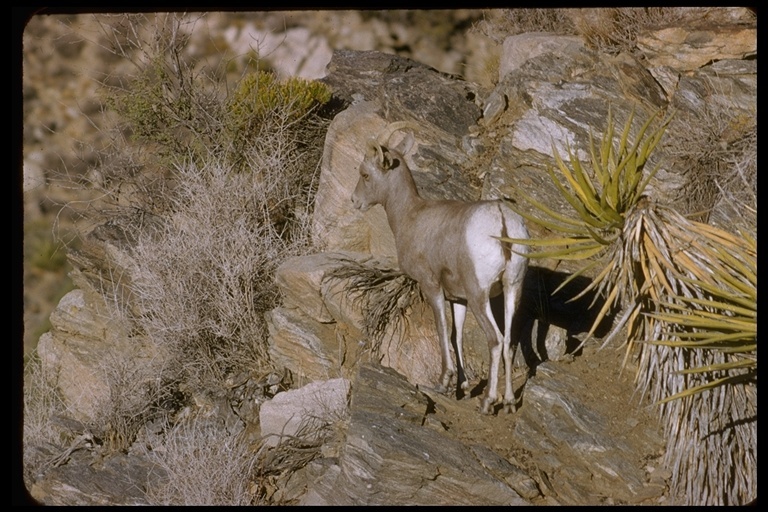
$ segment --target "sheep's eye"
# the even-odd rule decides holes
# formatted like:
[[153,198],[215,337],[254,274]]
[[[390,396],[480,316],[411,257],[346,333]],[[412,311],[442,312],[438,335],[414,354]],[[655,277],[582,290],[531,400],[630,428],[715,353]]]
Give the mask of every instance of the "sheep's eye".
[[363,173],[362,175],[361,173],[361,177],[366,181],[369,179],[369,175],[367,173]]

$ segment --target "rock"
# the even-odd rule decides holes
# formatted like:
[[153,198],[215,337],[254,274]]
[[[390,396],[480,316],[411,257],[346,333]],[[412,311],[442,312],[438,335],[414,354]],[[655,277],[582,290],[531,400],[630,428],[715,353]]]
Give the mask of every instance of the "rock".
[[[660,61],[646,69],[646,64],[626,54],[612,56],[600,54],[569,40],[539,44],[544,36],[524,34],[512,37],[500,59],[516,63],[508,65],[503,78],[491,92],[489,98],[506,97],[508,106],[506,110],[482,137],[491,139],[480,143],[490,150],[484,157],[487,162],[482,197],[491,198],[504,196],[515,198],[515,188],[519,187],[538,201],[564,213],[570,210],[552,182],[541,170],[553,165],[551,156],[553,149],[566,158],[568,145],[581,161],[589,161],[589,133],[600,138],[610,107],[617,130],[634,110],[636,120],[645,119],[665,104],[668,97],[677,110],[676,117],[681,126],[673,124],[657,151],[656,159],[663,164],[649,186],[649,192],[661,202],[680,204],[680,197],[694,178],[687,165],[679,164],[665,154],[665,146],[689,132],[681,127],[696,122],[702,126],[713,126],[714,119],[738,115],[754,116],[756,93],[756,62],[752,60],[730,60],[729,52],[710,51],[708,59],[713,64],[699,63],[694,71],[685,73]],[[685,205],[688,212],[711,209],[713,205]],[[740,28],[736,33],[746,40],[753,36]],[[526,45],[530,46],[530,54],[519,54]],[[732,213],[722,223],[737,220]],[[691,144],[681,143],[689,149]]]
[[269,331],[270,349],[270,358],[277,365],[286,367],[299,376],[311,380],[324,380],[342,375],[342,363],[345,353],[344,347],[339,346],[334,325],[316,322],[304,315],[299,310],[279,307],[268,312],[266,317]]
[[98,347],[104,340],[93,336],[106,330],[106,324],[98,321],[92,310],[86,307],[83,290],[75,289],[61,299],[57,308],[51,315],[52,330],[42,335],[38,343],[37,351],[44,366],[58,376],[58,387],[63,399],[70,407],[71,414],[80,420],[89,420],[97,414],[99,405],[108,398],[109,386],[105,376],[98,371],[98,364],[102,355]]
[[77,461],[47,471],[44,477],[36,481],[29,489],[30,495],[42,505],[57,506],[91,506],[95,505],[106,506],[120,505],[124,506],[149,505],[145,492],[149,486],[162,481],[165,477],[163,469],[153,464],[142,456],[118,454],[104,461],[89,461],[88,454],[77,456]]
[[503,80],[509,72],[517,70],[529,60],[543,54],[558,54],[571,56],[584,50],[584,41],[578,36],[563,36],[551,33],[529,32],[508,37],[504,40],[502,54],[499,64],[499,81]]
[[318,381],[310,383],[298,389],[286,391],[278,394],[271,400],[264,402],[261,406],[259,415],[262,435],[266,446],[277,446],[283,436],[291,437],[301,434],[302,429],[310,428],[314,421],[331,423],[345,417],[347,413],[347,405],[350,383],[347,379],[338,378],[325,381]]
[[[537,319],[536,324],[533,331],[537,333],[537,346],[541,347],[543,344],[544,353],[539,355],[539,359],[543,361],[559,361],[567,359],[568,344],[569,336],[567,330],[554,324],[547,324],[543,322],[540,327]],[[543,333],[543,340],[540,338]]]
[[[300,504],[349,505],[523,505],[529,504],[510,485],[487,470],[471,449],[435,428],[424,425],[432,402],[393,370],[374,365],[363,365],[353,385],[346,439],[337,466],[330,467],[309,487]],[[498,460],[482,450],[482,460]]]
[[325,273],[328,269],[333,267],[337,258],[350,256],[350,253],[320,253],[291,258],[279,266],[275,274],[275,278],[283,293],[284,304],[300,309],[303,314],[321,323],[328,323],[333,322],[334,318],[327,309],[320,291]]
[[[524,448],[532,452],[545,454],[537,460],[538,467],[545,472],[561,503],[582,504],[596,504],[600,499],[589,490],[592,485],[603,485],[612,489],[611,497],[618,503],[639,503],[660,495],[663,489],[648,484],[649,474],[641,463],[644,457],[652,457],[663,448],[663,440],[658,430],[630,424],[627,418],[606,416],[595,405],[584,400],[578,388],[589,384],[568,364],[543,363],[537,367],[536,375],[525,383],[524,404],[520,410],[515,429],[516,438]],[[643,447],[644,453],[635,452],[637,446]],[[571,461],[568,465],[561,464],[564,459]]]
[[716,60],[743,59],[757,55],[757,35],[755,26],[727,25],[713,23],[703,26],[675,26],[647,32],[638,36],[637,46],[646,56],[651,66],[668,66],[683,71],[695,70]]
[[[320,80],[329,85],[335,97],[348,105],[354,103],[353,96],[360,95],[364,100],[376,102],[386,118],[394,120],[412,118],[430,124],[455,137],[460,137],[465,134],[468,126],[475,123],[480,116],[479,108],[473,100],[477,94],[476,86],[457,77],[440,72],[415,60],[374,51],[364,52],[345,50],[336,50],[328,66],[328,74]],[[363,132],[368,137],[377,132]]]
[[320,246],[329,251],[345,251],[368,252],[377,256],[395,257],[394,238],[384,216],[374,208],[362,214],[352,207],[351,196],[357,181],[359,164],[362,160],[367,140],[382,129],[387,123],[376,114],[376,104],[366,102],[352,107],[337,115],[328,130],[316,197],[313,224],[313,238]]

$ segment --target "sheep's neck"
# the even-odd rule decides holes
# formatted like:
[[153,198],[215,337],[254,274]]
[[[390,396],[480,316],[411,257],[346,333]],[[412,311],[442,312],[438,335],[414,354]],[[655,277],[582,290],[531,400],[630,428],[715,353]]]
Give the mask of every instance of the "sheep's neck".
[[384,205],[390,227],[396,239],[397,239],[402,226],[404,226],[412,212],[420,207],[425,200],[420,197],[417,188],[410,172],[406,171],[399,175],[399,179],[395,182],[391,188],[387,200]]

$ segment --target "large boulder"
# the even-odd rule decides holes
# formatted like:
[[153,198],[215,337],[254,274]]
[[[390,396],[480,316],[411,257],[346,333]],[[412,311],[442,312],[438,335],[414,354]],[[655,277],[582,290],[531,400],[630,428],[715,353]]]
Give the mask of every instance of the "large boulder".
[[326,381],[312,382],[298,389],[280,393],[270,400],[262,404],[259,411],[261,431],[265,446],[277,446],[284,439],[289,439],[301,434],[303,429],[312,428],[314,421],[323,424],[338,421],[345,418],[348,413],[347,405],[350,386],[350,382],[346,379],[339,378]]
[[647,56],[649,65],[653,67],[666,66],[682,71],[691,71],[709,64],[716,60],[743,59],[757,55],[757,40],[756,27],[752,25],[726,25],[721,22],[712,22],[704,25],[685,26],[683,25],[648,31],[638,37],[637,46]]

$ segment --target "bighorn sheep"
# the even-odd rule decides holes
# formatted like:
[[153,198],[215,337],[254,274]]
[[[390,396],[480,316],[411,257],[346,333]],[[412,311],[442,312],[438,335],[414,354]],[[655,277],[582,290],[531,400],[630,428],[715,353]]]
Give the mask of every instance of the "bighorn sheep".
[[[369,141],[365,156],[359,168],[359,179],[351,199],[357,209],[364,211],[377,204],[383,205],[395,240],[400,268],[418,283],[434,314],[442,355],[442,371],[437,390],[447,393],[453,375],[457,378],[456,387],[466,391],[469,386],[464,373],[462,346],[463,325],[468,305],[486,336],[490,354],[490,366],[485,396],[481,404],[481,411],[488,415],[497,399],[497,384],[500,359],[503,354],[505,369],[505,390],[502,408],[508,412],[515,412],[516,406],[512,384],[512,360],[516,346],[511,346],[511,325],[520,297],[527,262],[525,245],[502,243],[497,237],[525,238],[529,236],[522,218],[501,201],[485,201],[429,200],[421,198],[404,157],[415,141],[410,132],[396,149],[385,146],[393,133],[411,124],[406,122],[391,123],[377,139]],[[504,335],[500,332],[491,310],[490,299],[502,291],[504,295]],[[452,304],[457,365],[452,362],[448,325],[446,318],[446,298]]]

